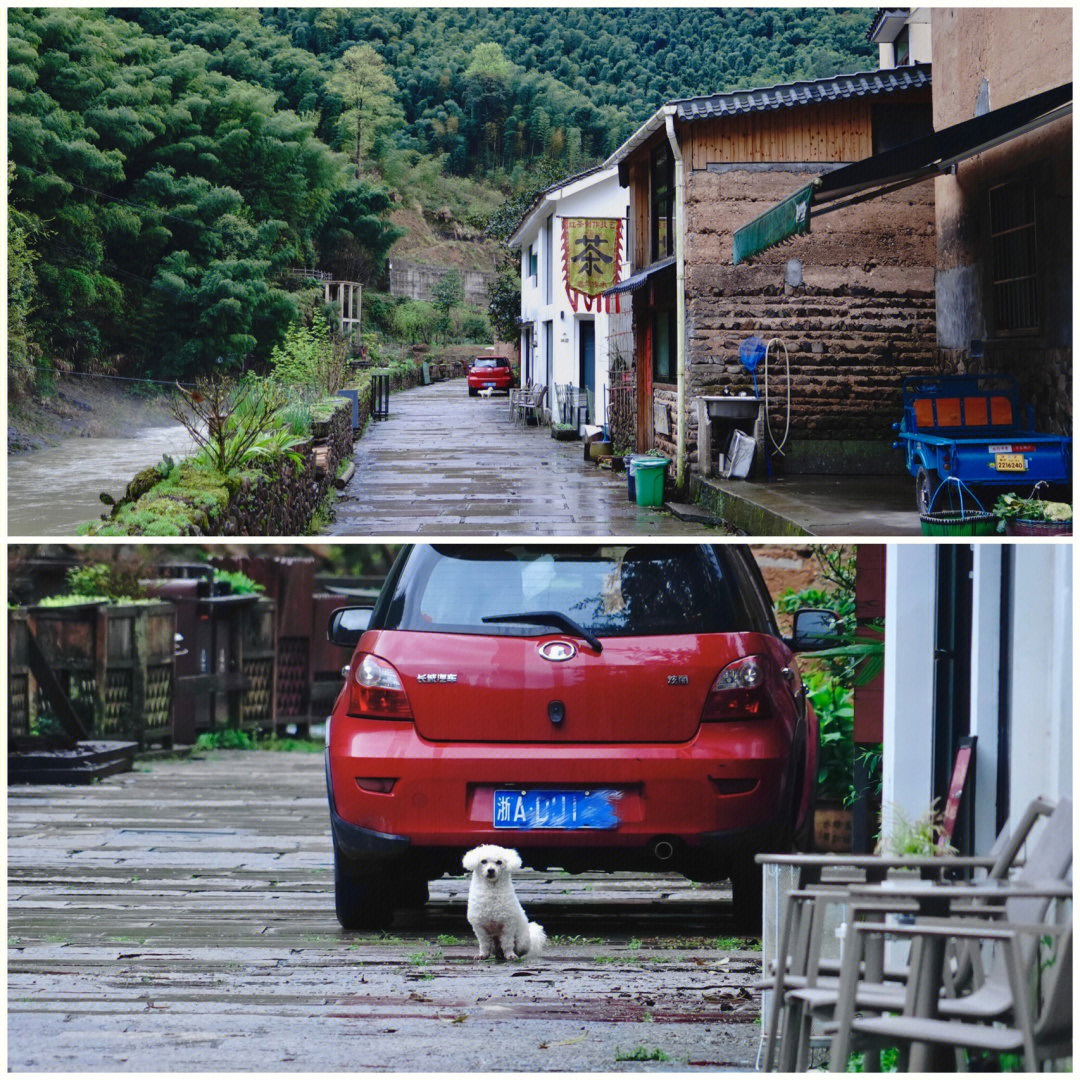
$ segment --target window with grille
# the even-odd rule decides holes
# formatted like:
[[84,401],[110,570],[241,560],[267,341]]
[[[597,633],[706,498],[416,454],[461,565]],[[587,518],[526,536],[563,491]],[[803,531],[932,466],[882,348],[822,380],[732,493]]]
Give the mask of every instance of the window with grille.
[[992,287],[991,308],[994,332],[1002,335],[1037,332],[1039,328],[1037,274],[1035,195],[1033,184],[1028,180],[1016,180],[990,189],[990,227],[992,251]]

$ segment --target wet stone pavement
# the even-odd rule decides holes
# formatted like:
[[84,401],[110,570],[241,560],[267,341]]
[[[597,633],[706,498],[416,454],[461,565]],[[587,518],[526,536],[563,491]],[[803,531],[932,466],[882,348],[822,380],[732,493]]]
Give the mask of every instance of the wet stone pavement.
[[432,882],[430,901],[421,912],[397,912],[395,925],[384,934],[343,933],[333,914],[331,853],[321,754],[219,751],[196,759],[153,762],[89,788],[9,787],[8,858],[8,1068],[14,1071],[496,1071],[701,1071],[751,1067],[757,1045],[759,1000],[750,987],[761,968],[756,943],[730,938],[729,892],[661,874],[566,875],[558,871],[517,875],[518,893],[529,915],[546,926],[552,942],[537,963],[478,963],[465,914],[465,876]]
[[717,535],[719,530],[681,521],[665,511],[639,508],[628,501],[625,473],[609,473],[584,462],[582,443],[553,441],[547,427],[524,426],[510,422],[507,396],[469,397],[464,379],[455,379],[392,394],[389,420],[370,423],[354,449],[356,472],[336,504],[336,519],[327,530],[330,534],[359,536],[409,534],[516,535]]

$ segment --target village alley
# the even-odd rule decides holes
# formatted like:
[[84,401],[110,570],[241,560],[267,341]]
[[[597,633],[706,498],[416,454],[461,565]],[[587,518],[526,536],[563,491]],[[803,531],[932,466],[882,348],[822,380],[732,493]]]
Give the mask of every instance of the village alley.
[[356,472],[336,505],[336,520],[325,530],[331,535],[360,536],[410,534],[641,536],[720,534],[698,523],[684,522],[666,512],[638,507],[628,501],[625,472],[609,473],[584,462],[581,442],[554,442],[547,427],[523,427],[510,421],[507,396],[469,397],[464,380],[456,379],[391,395],[389,420],[370,423],[354,449]]

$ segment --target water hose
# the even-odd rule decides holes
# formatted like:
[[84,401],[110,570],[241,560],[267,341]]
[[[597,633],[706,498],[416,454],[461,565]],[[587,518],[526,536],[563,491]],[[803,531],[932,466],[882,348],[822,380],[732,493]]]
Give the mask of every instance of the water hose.
[[[783,447],[787,442],[790,430],[791,408],[791,393],[790,362],[788,350],[785,342],[778,338],[773,338],[767,343],[764,358],[764,371],[763,378],[765,390],[764,399],[766,428],[769,439],[778,454],[783,455]],[[769,352],[775,344],[782,346],[785,354],[786,380],[786,420],[783,436],[778,444],[771,430],[769,415]]]

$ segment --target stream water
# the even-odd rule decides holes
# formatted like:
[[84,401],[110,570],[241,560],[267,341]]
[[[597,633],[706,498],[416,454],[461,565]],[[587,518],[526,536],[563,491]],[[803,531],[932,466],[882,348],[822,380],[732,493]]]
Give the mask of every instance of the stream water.
[[8,529],[10,537],[73,535],[81,522],[98,518],[105,509],[98,496],[103,490],[117,499],[135,474],[168,454],[177,460],[193,451],[192,440],[180,424],[146,428],[125,437],[69,437],[57,445],[8,459]]

